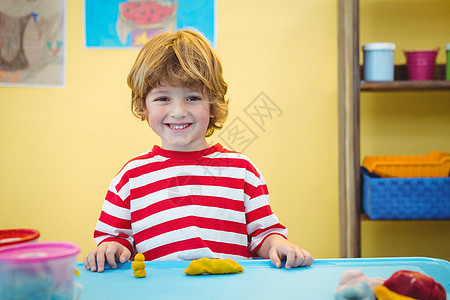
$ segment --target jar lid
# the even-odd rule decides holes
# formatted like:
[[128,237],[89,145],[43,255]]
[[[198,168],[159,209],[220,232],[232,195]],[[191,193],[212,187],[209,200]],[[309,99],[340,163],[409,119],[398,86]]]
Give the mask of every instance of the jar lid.
[[389,50],[394,51],[395,49],[395,45],[394,43],[380,42],[376,42],[374,43],[370,43],[363,45],[363,50],[367,51],[368,50]]
[[449,43],[447,44],[446,45],[446,51],[450,51],[450,43]]
[[11,263],[35,263],[44,262],[52,260],[64,258],[77,255],[80,251],[80,247],[76,244],[65,242],[48,242],[44,243],[32,243],[17,245],[1,248],[0,249],[0,262]]
[[32,229],[9,229],[5,230],[0,230],[0,247],[17,244],[28,242],[38,239],[40,235],[40,232],[36,230]]

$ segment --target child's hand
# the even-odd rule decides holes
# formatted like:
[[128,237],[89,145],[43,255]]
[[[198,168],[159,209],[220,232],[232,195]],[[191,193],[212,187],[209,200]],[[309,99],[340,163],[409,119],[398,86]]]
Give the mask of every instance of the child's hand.
[[105,263],[105,259],[114,270],[117,266],[116,261],[119,261],[120,263],[124,263],[129,260],[131,256],[131,252],[124,246],[119,243],[115,242],[105,242],[90,252],[87,256],[83,258],[83,263],[86,268],[87,269],[93,272],[97,271],[99,272],[103,272]]
[[274,265],[278,268],[282,267],[281,266],[281,260],[286,259],[285,268],[288,269],[298,267],[304,267],[309,266],[313,263],[314,259],[310,253],[304,249],[298,246],[291,243],[280,235],[274,234],[266,238],[262,245],[258,251],[258,255],[264,258],[269,258]]

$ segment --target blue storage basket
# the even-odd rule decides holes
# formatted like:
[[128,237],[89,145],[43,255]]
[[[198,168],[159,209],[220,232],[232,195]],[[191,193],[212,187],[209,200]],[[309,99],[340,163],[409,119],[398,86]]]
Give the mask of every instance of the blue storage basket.
[[423,220],[450,219],[450,177],[443,177],[389,178],[382,178],[361,166],[363,186],[363,211],[372,219],[407,220]]

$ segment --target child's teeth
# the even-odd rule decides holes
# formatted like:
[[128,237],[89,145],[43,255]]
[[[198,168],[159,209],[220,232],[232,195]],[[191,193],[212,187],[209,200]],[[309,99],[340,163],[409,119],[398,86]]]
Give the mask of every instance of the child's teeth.
[[174,125],[170,124],[170,126],[169,124],[170,128],[175,129],[183,129],[187,127],[188,125],[189,124],[179,125]]

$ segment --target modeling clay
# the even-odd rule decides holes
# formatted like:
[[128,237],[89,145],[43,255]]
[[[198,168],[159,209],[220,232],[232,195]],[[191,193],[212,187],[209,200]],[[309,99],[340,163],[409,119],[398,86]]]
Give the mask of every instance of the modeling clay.
[[145,261],[145,258],[143,254],[141,253],[137,253],[135,256],[135,261]]
[[184,270],[185,274],[190,275],[200,275],[205,273],[214,274],[222,274],[239,273],[243,273],[244,271],[241,265],[234,261],[230,259],[220,259],[200,258],[191,262],[189,266]]
[[137,278],[142,278],[146,276],[145,265],[144,261],[145,259],[144,255],[140,253],[137,253],[134,259],[136,260],[132,263],[133,275]]
[[446,300],[446,294],[445,290],[442,285],[436,282],[433,278],[418,272],[402,270],[395,273],[387,280],[383,283],[387,288],[392,291],[402,295],[411,297],[415,299],[422,300]]
[[410,297],[399,294],[394,292],[390,290],[385,286],[377,286],[374,291],[375,295],[376,296],[378,300],[415,300],[415,299]]
[[132,269],[134,270],[145,269],[145,263],[142,261],[134,261],[132,264]]
[[133,275],[137,278],[141,278],[146,277],[146,273],[145,269],[138,269],[140,270],[135,270],[133,271]]
[[74,269],[75,271],[75,275],[80,276],[80,272],[76,269]]
[[375,287],[383,284],[384,279],[376,277],[372,278],[365,276],[361,270],[348,270],[341,275],[338,287],[335,294],[335,300],[355,299],[368,300],[375,300],[375,296],[373,292]]
[[346,285],[336,291],[334,300],[376,300],[374,293],[372,291],[366,282],[362,281],[361,281],[356,284],[352,285]]
[[370,288],[372,292],[376,286],[382,285],[385,281],[385,279],[377,277],[369,277],[365,276],[361,270],[348,270],[343,273],[340,278],[338,290],[342,287],[346,285],[354,285],[362,281],[367,283],[367,284]]

